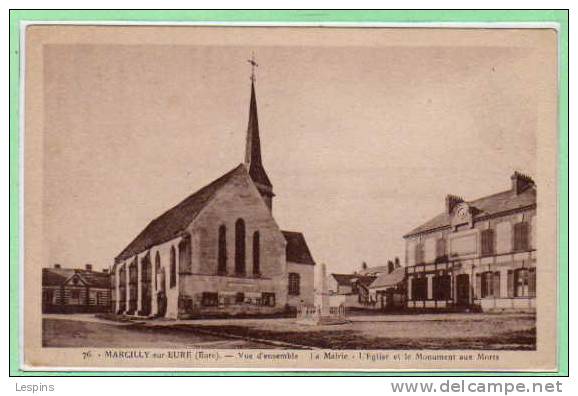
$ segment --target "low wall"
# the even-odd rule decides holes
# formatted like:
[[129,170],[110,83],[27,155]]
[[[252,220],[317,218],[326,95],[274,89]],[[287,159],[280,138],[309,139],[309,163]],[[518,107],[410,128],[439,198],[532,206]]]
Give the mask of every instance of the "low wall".
[[43,313],[58,313],[62,314],[85,313],[108,313],[111,311],[111,307],[107,305],[47,305],[43,305],[42,310]]

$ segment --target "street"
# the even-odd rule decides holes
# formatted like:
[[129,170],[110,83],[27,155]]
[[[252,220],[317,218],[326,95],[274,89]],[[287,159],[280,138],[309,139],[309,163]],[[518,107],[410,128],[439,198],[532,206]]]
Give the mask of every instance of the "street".
[[43,319],[43,342],[46,347],[125,347],[235,349],[240,348],[269,349],[292,348],[363,349],[462,349],[485,350],[533,350],[536,346],[535,314],[442,314],[357,316],[349,318],[350,322],[342,325],[318,326],[297,323],[295,319],[218,319],[170,321],[166,320],[151,320],[116,322],[96,318],[91,315],[45,315]]
[[46,315],[43,319],[43,347],[79,347],[108,348],[194,348],[218,349],[259,348],[272,348],[268,345],[239,339],[234,339],[189,331],[175,331],[169,327],[162,329],[146,327],[132,323],[121,323],[99,320],[90,315]]

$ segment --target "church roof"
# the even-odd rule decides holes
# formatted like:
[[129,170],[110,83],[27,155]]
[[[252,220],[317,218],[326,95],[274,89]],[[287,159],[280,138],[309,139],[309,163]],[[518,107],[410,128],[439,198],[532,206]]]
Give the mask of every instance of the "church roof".
[[[498,215],[503,212],[507,212],[518,209],[531,206],[536,204],[536,188],[532,187],[527,189],[519,194],[515,194],[512,190],[508,190],[467,202],[469,206],[473,208],[473,215],[474,221],[481,218]],[[403,237],[408,237],[414,235],[442,228],[449,227],[451,223],[451,215],[445,212],[436,216],[425,223],[415,228]]]
[[299,232],[283,231],[282,232],[287,242],[286,249],[286,258],[288,262],[290,262],[302,264],[315,265],[315,261],[313,259],[303,234]]
[[194,193],[178,204],[150,222],[145,228],[116,258],[116,260],[124,260],[144,251],[156,245],[166,242],[179,236],[213,197],[217,191],[225,185],[233,176],[246,171],[244,164],[241,164],[225,174]]
[[74,275],[77,274],[86,285],[90,287],[101,288],[110,288],[110,278],[108,273],[80,269],[62,268],[43,268],[42,273],[42,286],[61,286],[70,278]]

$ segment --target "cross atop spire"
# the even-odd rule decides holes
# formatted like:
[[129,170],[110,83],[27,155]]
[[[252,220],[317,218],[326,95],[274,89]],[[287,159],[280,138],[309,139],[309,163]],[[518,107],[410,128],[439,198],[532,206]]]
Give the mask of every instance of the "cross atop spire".
[[255,82],[255,68],[259,66],[256,62],[254,52],[252,52],[252,54],[251,59],[248,59],[247,62],[251,64],[251,76],[250,78],[253,83]]

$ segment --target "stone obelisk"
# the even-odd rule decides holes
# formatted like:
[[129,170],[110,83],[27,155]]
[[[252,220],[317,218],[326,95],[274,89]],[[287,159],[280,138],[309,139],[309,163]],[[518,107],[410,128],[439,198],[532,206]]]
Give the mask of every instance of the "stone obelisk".
[[327,283],[326,264],[322,263],[320,267],[318,273],[318,280],[316,289],[315,298],[314,302],[317,309],[318,314],[322,317],[329,316],[329,307],[330,307],[328,291]]

